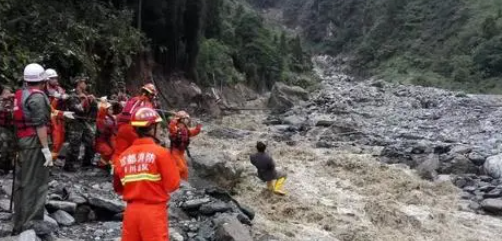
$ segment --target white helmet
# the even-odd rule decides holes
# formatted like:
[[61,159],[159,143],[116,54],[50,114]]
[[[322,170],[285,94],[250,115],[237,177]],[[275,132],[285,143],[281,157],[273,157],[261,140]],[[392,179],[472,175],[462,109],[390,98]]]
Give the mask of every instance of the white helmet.
[[58,76],[57,72],[53,69],[50,68],[45,70],[45,74],[47,78],[51,78],[58,77]]
[[24,70],[24,81],[29,82],[37,82],[46,81],[46,77],[44,69],[41,65],[34,63],[27,65]]

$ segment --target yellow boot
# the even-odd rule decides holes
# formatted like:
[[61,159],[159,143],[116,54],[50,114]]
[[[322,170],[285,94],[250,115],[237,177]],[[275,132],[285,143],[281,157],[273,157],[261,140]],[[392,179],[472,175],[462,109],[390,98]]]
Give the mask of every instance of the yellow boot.
[[270,180],[272,181],[267,181],[267,188],[268,190],[273,192],[275,190],[275,186],[274,183],[275,185],[275,180]]
[[276,194],[283,195],[287,194],[282,190],[282,188],[284,184],[285,179],[287,178],[284,177],[279,178],[275,183],[275,186],[273,192]]

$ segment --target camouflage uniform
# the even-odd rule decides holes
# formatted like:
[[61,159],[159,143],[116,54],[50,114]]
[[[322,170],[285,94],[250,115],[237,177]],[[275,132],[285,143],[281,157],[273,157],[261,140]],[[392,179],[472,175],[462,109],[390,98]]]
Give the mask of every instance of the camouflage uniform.
[[13,98],[2,98],[0,101],[0,169],[7,171],[11,169],[12,165],[15,155],[14,149],[15,149],[14,129],[12,116],[13,106]]
[[87,96],[79,95],[74,91],[72,91],[67,103],[68,110],[75,113],[75,120],[67,121],[67,139],[69,143],[69,150],[66,158],[65,169],[71,171],[75,170],[74,164],[78,160],[81,144],[83,144],[85,149],[82,166],[90,166],[95,153],[94,148],[94,143],[96,131],[96,125],[97,105],[96,101],[90,100]]

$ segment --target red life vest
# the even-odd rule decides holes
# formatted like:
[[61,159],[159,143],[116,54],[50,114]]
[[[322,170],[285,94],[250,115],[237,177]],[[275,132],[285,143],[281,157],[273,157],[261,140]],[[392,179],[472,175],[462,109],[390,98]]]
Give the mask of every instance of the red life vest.
[[[14,109],[13,115],[14,117],[14,123],[16,127],[16,133],[19,138],[29,137],[37,134],[36,129],[33,124],[28,120],[26,118],[24,111],[25,103],[28,98],[35,93],[39,93],[44,94],[44,92],[38,89],[32,88],[27,88],[25,89],[17,90],[15,94]],[[52,133],[51,132],[51,127],[49,121],[47,124],[48,129],[47,130],[48,134]]]
[[112,136],[115,135],[116,125],[116,123],[114,117],[109,115],[107,115],[102,119],[97,121],[96,124],[96,130],[97,128],[96,136],[96,140],[98,140],[102,142],[110,142]]
[[132,114],[136,109],[136,108],[143,107],[147,107],[154,108],[151,102],[147,100],[143,100],[139,97],[134,97],[127,102],[122,112],[117,117],[117,123],[119,126],[123,124],[127,124],[130,123],[131,116]]
[[171,148],[175,148],[181,150],[186,150],[188,147],[190,143],[190,136],[189,131],[187,127],[183,128],[181,128],[177,127],[176,133],[169,136],[171,144]]

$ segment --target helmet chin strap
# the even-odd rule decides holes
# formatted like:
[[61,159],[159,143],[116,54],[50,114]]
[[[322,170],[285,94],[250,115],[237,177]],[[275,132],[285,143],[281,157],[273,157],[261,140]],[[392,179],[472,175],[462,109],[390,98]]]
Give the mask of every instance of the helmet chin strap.
[[152,128],[154,128],[154,132],[153,136],[150,137],[153,139],[154,139],[154,141],[158,144],[162,143],[161,142],[157,137],[157,125],[159,124],[154,124],[156,125]]

